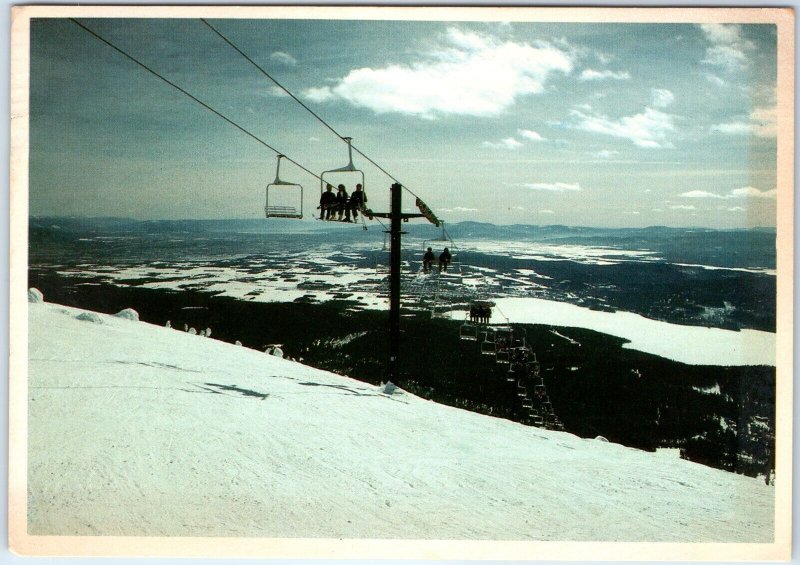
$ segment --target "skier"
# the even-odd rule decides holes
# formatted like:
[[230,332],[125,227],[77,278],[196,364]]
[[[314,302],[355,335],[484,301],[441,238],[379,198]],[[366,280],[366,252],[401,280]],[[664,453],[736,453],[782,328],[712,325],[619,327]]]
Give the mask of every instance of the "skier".
[[320,220],[331,220],[336,208],[336,196],[332,191],[333,187],[331,184],[327,184],[326,191],[321,195],[319,208],[320,210]]
[[337,220],[342,221],[343,213],[345,216],[344,222],[350,222],[350,211],[348,205],[348,194],[344,184],[338,184],[338,191],[336,198]]
[[426,252],[423,257],[423,272],[428,273],[432,266],[434,259],[434,254],[431,247],[428,247]]
[[450,263],[452,258],[448,248],[446,246],[443,251],[439,257],[439,272],[446,271],[448,266]]
[[362,189],[362,185],[357,183],[355,191],[350,197],[348,205],[349,209],[352,213],[352,218],[354,222],[357,221],[358,215],[358,211],[363,209],[367,201],[367,197],[365,193]]

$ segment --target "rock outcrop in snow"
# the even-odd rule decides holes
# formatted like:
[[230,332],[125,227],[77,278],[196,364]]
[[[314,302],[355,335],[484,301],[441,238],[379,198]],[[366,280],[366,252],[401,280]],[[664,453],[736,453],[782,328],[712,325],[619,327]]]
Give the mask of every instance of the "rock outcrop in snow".
[[76,316],[76,319],[83,321],[99,324],[103,324],[101,316],[95,312],[91,312],[85,311],[87,312],[82,312]]
[[42,292],[35,288],[30,288],[28,291],[28,303],[41,303],[44,301]]
[[139,315],[137,311],[131,308],[127,308],[115,314],[116,317],[132,321],[139,321]]

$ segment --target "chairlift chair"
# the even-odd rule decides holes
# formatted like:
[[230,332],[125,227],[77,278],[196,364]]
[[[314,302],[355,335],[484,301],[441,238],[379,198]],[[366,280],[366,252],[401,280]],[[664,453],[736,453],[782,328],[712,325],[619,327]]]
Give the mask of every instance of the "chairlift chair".
[[461,340],[468,341],[477,341],[478,335],[478,325],[467,322],[461,325],[459,332],[459,336]]
[[266,186],[265,218],[273,217],[278,218],[303,219],[303,188],[300,184],[284,181],[280,179],[280,169],[281,159],[286,156],[278,154],[275,180]]
[[522,402],[522,407],[527,409],[531,409],[532,407],[532,402],[529,398],[525,397]]
[[481,350],[481,354],[488,355],[496,355],[496,342],[489,336],[493,333],[490,331],[488,329],[484,335],[484,339],[480,345]]
[[499,364],[510,364],[511,352],[507,349],[503,350],[498,350],[496,353],[496,362]]
[[[344,137],[343,140],[348,144],[348,164],[339,168],[323,171],[320,176],[320,197],[324,193],[326,185],[329,184],[336,186],[330,179],[331,176],[338,173],[351,173],[355,175],[357,180],[356,184],[359,184],[358,179],[360,176],[360,182],[362,189],[366,197],[366,191],[365,176],[363,172],[354,166],[352,156],[352,138],[348,137]],[[328,175],[328,180],[326,180],[326,175]],[[353,185],[353,192],[355,188]]]

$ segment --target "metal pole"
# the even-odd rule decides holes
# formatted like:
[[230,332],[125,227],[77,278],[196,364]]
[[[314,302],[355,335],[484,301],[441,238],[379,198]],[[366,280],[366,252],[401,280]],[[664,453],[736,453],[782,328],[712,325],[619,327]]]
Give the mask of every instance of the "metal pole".
[[396,183],[391,186],[390,269],[390,299],[389,332],[390,341],[389,354],[388,379],[397,384],[399,377],[400,304],[401,243],[402,201],[402,189],[400,184]]

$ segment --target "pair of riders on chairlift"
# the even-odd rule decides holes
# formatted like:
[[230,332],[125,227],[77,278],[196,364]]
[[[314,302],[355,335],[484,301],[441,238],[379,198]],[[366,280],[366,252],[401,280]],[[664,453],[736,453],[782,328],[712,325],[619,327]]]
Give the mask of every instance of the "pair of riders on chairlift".
[[333,186],[327,183],[326,191],[321,195],[319,208],[320,210],[320,219],[325,220],[335,220],[349,222],[358,220],[358,211],[363,209],[367,201],[366,195],[362,188],[362,184],[357,184],[355,192],[349,196],[344,184],[339,184],[337,195],[332,192]]
[[[443,251],[439,256],[439,272],[446,271],[452,259],[451,254],[446,246]],[[431,247],[428,247],[426,252],[423,257],[423,272],[427,273],[431,270],[435,257]]]

